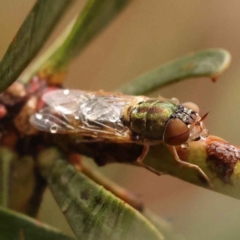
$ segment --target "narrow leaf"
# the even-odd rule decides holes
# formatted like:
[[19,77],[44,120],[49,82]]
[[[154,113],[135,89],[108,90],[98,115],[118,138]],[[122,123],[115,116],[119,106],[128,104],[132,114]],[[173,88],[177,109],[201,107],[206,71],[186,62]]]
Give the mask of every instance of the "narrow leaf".
[[70,237],[65,235],[59,231],[47,225],[18,213],[0,207],[0,239],[3,240],[43,240],[74,240],[74,239]]
[[72,59],[80,53],[94,37],[102,31],[119,13],[123,8],[131,0],[88,0],[83,10],[77,18],[72,21],[63,33],[52,45],[44,54],[41,58],[39,58],[31,69],[24,74],[22,81],[26,83],[35,73],[52,83],[61,83],[65,77],[66,69]]
[[22,25],[17,34],[14,38],[7,51],[0,64],[0,92],[4,91],[5,89],[13,83],[41,48],[45,42],[60,18],[67,8],[67,6],[73,1],[69,0],[54,0],[50,1],[42,0],[38,0],[37,2],[26,18]]
[[129,83],[119,88],[118,91],[119,91],[125,94],[134,95],[140,95],[145,94],[156,89],[184,79],[199,77],[210,77],[215,81],[218,76],[228,67],[231,58],[229,53],[225,50],[219,49],[209,49],[190,54],[171,62],[161,66],[149,72],[148,72],[133,80]]
[[[163,143],[151,146],[148,153],[143,161],[145,165],[159,172],[165,173],[183,180],[197,185],[235,198],[240,199],[240,147],[235,146],[220,138],[215,136],[209,135],[206,139],[190,142],[188,148],[177,147],[177,151],[180,159],[195,165],[198,165],[209,178],[211,185],[204,179],[202,174],[195,168],[184,166],[176,161],[173,155],[167,145]],[[141,154],[143,150],[142,146],[137,144],[123,144],[108,142],[103,142],[87,143],[79,142],[79,136],[75,135],[58,135],[48,134],[48,140],[53,144],[66,151],[76,152],[94,159],[97,165],[106,165],[114,162],[119,163],[137,164],[136,161]]]
[[129,240],[164,239],[164,238],[151,223],[138,212],[121,200],[117,198],[112,194],[86,177],[85,175],[78,171],[71,165],[62,159],[58,152],[53,149],[49,149],[42,153],[39,158],[39,162],[43,175],[46,179],[53,194],[78,239],[99,240],[104,240],[108,239],[117,240]]
[[208,177],[210,181],[210,185],[206,180],[201,173],[197,169],[181,165],[176,161],[166,145],[162,144],[151,146],[149,152],[144,160],[144,164],[158,171],[166,173],[178,178],[208,189],[214,191],[239,199],[240,199],[240,194],[239,190],[240,184],[240,147],[232,145],[226,141],[218,137],[210,135],[205,139],[190,143],[188,149],[177,147],[178,154],[182,160],[190,163],[199,166]]
[[1,147],[0,150],[0,205],[6,207],[8,207],[9,203],[9,180],[11,165],[12,161],[16,158],[16,155],[11,151],[6,148]]

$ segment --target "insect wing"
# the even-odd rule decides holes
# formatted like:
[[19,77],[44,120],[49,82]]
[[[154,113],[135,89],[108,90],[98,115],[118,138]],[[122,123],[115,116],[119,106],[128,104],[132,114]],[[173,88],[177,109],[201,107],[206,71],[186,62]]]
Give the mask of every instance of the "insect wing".
[[[67,89],[63,90],[57,90],[49,92],[43,95],[42,99],[47,105],[56,109],[56,111],[62,112],[64,114],[70,114],[76,111],[78,101],[79,102],[83,102],[88,99],[87,94],[82,91],[76,90],[70,90]],[[86,98],[85,96],[86,94]]]
[[84,136],[89,136],[99,138],[106,138],[125,137],[128,133],[129,130],[124,126],[121,120],[122,116],[123,108],[132,101],[133,97],[129,96],[89,92],[74,90],[55,90],[44,95],[43,100],[48,106],[44,108],[38,113],[32,116],[30,120],[33,125],[39,130],[54,133],[78,133]]

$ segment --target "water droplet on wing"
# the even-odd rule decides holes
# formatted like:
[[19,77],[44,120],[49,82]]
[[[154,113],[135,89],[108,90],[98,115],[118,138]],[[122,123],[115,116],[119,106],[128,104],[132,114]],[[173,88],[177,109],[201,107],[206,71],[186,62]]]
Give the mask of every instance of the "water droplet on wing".
[[41,120],[43,118],[42,114],[37,113],[36,115],[35,113],[36,118],[39,120]]
[[187,149],[188,147],[188,143],[183,143],[185,144],[181,144],[181,148],[183,149]]
[[63,91],[64,95],[68,95],[69,93],[69,89],[66,89]]
[[50,132],[54,134],[55,132],[56,134],[58,130],[58,126],[55,124],[50,127]]

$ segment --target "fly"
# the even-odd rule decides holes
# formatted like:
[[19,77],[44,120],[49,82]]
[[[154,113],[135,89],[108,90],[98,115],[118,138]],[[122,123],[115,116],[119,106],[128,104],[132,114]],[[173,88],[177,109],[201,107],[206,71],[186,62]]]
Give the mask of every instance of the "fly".
[[143,145],[144,147],[142,154],[137,160],[138,163],[155,172],[157,171],[143,164],[143,160],[149,150],[149,146],[163,142],[168,145],[174,156],[177,162],[183,165],[197,169],[205,179],[209,182],[208,177],[199,166],[180,160],[175,147],[180,145],[186,148],[188,143],[208,136],[208,132],[204,125],[203,121],[207,114],[200,118],[198,107],[194,104],[189,103],[179,104],[175,99],[171,100],[167,100],[162,98],[151,98],[144,96],[132,96],[102,92],[92,92],[66,89],[64,90],[55,90],[44,94],[42,98],[46,105],[42,110],[31,116],[30,121],[38,130],[52,133],[67,134],[78,134],[84,137],[89,137],[94,141],[110,141],[120,143],[134,143]]

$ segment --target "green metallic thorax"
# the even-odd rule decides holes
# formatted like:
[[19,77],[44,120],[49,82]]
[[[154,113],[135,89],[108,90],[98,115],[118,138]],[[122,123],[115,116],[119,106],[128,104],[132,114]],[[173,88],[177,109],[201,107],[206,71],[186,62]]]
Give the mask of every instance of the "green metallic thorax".
[[137,104],[133,106],[129,107],[128,111],[129,115],[129,127],[132,132],[136,134],[141,138],[155,139],[159,139],[159,140],[163,139],[164,130],[167,122],[170,118],[171,114],[175,112],[178,106],[169,101],[165,101],[156,99],[151,99]]

